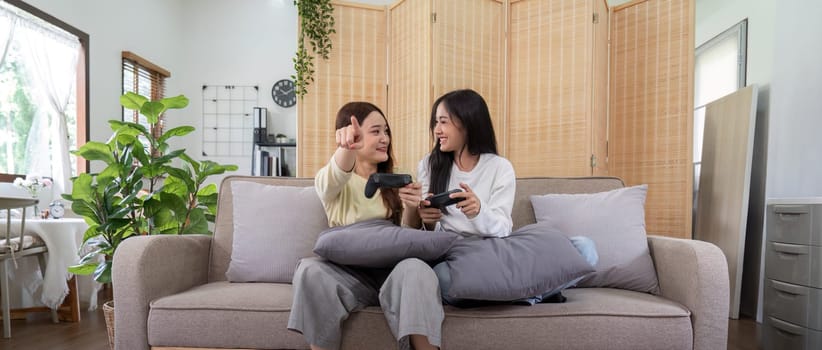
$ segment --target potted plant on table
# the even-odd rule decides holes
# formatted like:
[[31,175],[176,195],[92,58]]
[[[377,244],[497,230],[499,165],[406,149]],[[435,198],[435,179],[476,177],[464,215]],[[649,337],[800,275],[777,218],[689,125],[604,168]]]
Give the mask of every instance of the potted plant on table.
[[[149,128],[139,124],[114,120],[108,121],[114,134],[105,142],[90,141],[72,153],[93,162],[102,160],[106,167],[98,173],[81,174],[72,179],[73,186],[72,193],[63,195],[75,213],[83,217],[89,226],[84,235],[79,264],[69,267],[69,272],[82,275],[92,275],[95,280],[102,283],[111,283],[112,258],[119,244],[130,237],[141,235],[168,234],[212,234],[207,223],[215,220],[218,188],[213,184],[205,184],[207,177],[237,170],[237,165],[222,165],[209,160],[197,161],[186,154],[184,149],[170,150],[169,139],[186,135],[195,130],[190,126],[175,127],[156,137],[152,132],[165,110],[185,108],[189,101],[184,95],[152,101],[143,96],[129,92],[120,97],[122,107],[139,111],[150,124]],[[108,301],[103,308],[110,311],[106,316],[109,332],[109,342],[113,343],[113,301]]]

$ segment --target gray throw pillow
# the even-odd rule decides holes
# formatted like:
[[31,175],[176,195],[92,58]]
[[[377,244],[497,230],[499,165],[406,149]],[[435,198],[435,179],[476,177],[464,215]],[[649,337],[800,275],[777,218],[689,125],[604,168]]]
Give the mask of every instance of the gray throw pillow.
[[539,224],[526,225],[505,238],[469,238],[456,241],[447,254],[446,260],[450,269],[451,285],[446,293],[453,298],[501,301],[507,301],[540,295],[594,271],[567,237],[546,224]]
[[558,194],[534,195],[530,197],[537,222],[551,225],[564,234],[570,236],[586,236],[595,242],[599,257],[595,273],[584,278],[577,287],[609,287],[658,294],[659,290],[657,277],[649,251],[645,229],[644,206],[647,190],[647,184],[604,192],[589,194]]
[[315,245],[314,253],[338,264],[376,268],[392,267],[405,258],[418,258],[424,261],[434,261],[441,258],[458,236],[453,233],[441,231],[425,231],[400,227],[387,220],[370,220],[350,225],[335,227],[322,232]]
[[231,187],[233,202],[233,237],[231,259],[226,275],[227,279],[232,282],[261,282],[290,283],[297,264],[301,258],[314,256],[312,249],[319,233],[328,227],[325,212],[314,187],[271,186],[249,181],[233,181]]

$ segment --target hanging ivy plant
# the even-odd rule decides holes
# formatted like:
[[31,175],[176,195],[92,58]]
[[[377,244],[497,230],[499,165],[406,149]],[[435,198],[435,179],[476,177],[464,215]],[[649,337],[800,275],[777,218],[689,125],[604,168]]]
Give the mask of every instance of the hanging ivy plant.
[[[297,95],[301,98],[307,93],[307,86],[313,82],[314,66],[313,61],[314,57],[320,57],[327,60],[332,47],[330,35],[335,33],[334,24],[333,9],[330,0],[295,0],[294,4],[297,8],[300,21],[300,31],[298,37],[298,48],[293,60],[296,74],[291,77],[295,82]],[[309,43],[311,48],[310,53],[306,46],[306,39]]]

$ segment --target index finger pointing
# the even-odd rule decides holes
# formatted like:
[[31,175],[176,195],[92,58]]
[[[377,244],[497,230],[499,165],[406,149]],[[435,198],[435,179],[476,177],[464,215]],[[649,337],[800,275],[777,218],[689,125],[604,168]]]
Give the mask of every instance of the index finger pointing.
[[357,129],[361,128],[360,127],[360,125],[356,117],[352,115],[350,119],[351,121],[351,125]]

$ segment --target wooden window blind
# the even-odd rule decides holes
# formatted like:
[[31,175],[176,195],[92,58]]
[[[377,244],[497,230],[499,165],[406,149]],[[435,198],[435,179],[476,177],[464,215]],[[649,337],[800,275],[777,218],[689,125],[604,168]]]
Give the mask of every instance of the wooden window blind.
[[[165,93],[165,79],[170,78],[170,72],[155,64],[129,51],[122,51],[122,67],[123,93],[130,92],[136,93],[146,97],[152,100],[158,100],[163,98]],[[145,116],[136,111],[130,110],[123,108],[123,121],[128,121],[140,124],[149,128],[149,124]],[[164,119],[161,114],[160,120],[151,130],[152,135],[155,137],[162,135],[164,124]]]

